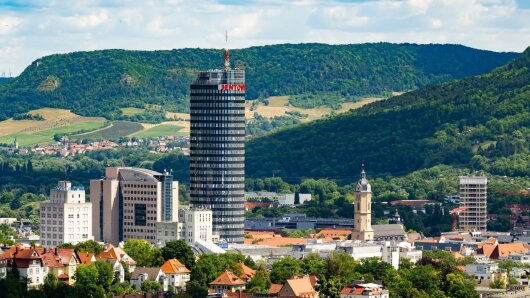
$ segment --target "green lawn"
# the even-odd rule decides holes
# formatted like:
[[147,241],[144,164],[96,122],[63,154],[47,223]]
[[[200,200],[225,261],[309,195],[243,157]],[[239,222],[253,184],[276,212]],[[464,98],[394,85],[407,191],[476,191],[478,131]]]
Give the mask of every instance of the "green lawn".
[[20,146],[27,146],[47,143],[53,141],[54,134],[69,135],[83,131],[89,131],[99,129],[105,125],[105,120],[99,120],[97,121],[89,121],[65,126],[56,128],[49,129],[29,134],[23,133],[19,133],[2,136],[0,136],[0,143],[5,143],[12,144],[15,137],[15,135]]
[[80,134],[72,136],[72,138],[77,139],[88,139],[86,140],[95,139],[104,139],[115,140],[119,138],[127,136],[134,133],[142,130],[143,126],[139,123],[135,122],[123,121],[115,121],[110,127],[90,133],[84,134]]
[[187,135],[187,133],[178,132],[184,127],[173,125],[166,124],[162,124],[160,125],[159,125],[143,131],[139,133],[134,135],[134,137],[141,138],[154,138],[164,136],[178,136]]
[[130,116],[138,114],[141,114],[145,112],[145,109],[132,107],[127,107],[129,108],[121,108],[121,110],[124,116]]

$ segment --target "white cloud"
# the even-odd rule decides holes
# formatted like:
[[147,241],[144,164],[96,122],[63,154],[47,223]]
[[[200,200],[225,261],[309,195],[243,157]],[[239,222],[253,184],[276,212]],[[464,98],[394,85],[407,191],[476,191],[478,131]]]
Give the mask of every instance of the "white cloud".
[[121,0],[59,0],[48,2],[24,0],[20,2],[12,1],[0,5],[0,73],[11,68],[16,75],[34,60],[45,54],[111,48],[140,49],[150,50],[192,47],[224,48],[224,30],[229,29],[229,46],[235,48],[277,43],[322,42],[340,44],[385,41],[394,42],[439,43],[460,43],[474,47],[502,51],[521,51],[530,45],[530,9],[521,8],[521,3],[514,0],[372,0],[357,1],[337,0],[299,0],[295,1],[265,0],[246,1],[242,0],[151,0],[147,1]]

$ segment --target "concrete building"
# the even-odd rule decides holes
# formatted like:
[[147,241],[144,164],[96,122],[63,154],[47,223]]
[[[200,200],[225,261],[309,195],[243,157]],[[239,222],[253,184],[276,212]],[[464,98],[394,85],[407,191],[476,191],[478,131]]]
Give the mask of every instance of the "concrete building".
[[56,187],[50,191],[50,201],[40,203],[40,217],[41,245],[49,247],[54,247],[63,243],[69,243],[76,244],[80,242],[94,239],[92,231],[92,203],[86,202],[85,191],[82,186],[72,186],[70,182],[66,181],[60,181]]
[[200,240],[208,242],[212,242],[212,228],[213,230],[212,220],[213,214],[211,210],[198,208],[192,208],[188,209],[180,209],[179,216],[179,224],[183,225],[179,233],[179,239],[183,240],[187,243],[192,245],[198,241],[196,240]]
[[460,207],[467,209],[461,212],[459,218],[459,225],[460,229],[469,231],[473,230],[482,231],[486,231],[487,225],[487,177],[465,176],[460,176]]
[[371,186],[366,178],[366,174],[363,167],[360,175],[360,179],[356,185],[355,190],[354,213],[354,229],[352,235],[352,239],[368,241],[374,239],[374,232],[371,226]]
[[146,169],[123,167],[108,167],[104,178],[90,181],[90,195],[93,206],[93,228],[95,240],[106,242],[116,245],[129,239],[143,239],[154,244],[156,243],[156,223],[161,222],[176,222],[178,218],[178,182],[174,181],[170,173],[160,173]]
[[225,68],[221,70],[213,70],[201,72],[191,87],[190,118],[191,127],[190,136],[190,190],[191,206],[211,209],[213,213],[213,230],[224,240],[230,243],[243,243],[244,219],[244,191],[245,183],[244,179],[245,155],[245,71],[237,69],[231,70],[228,58],[228,49],[225,53]]

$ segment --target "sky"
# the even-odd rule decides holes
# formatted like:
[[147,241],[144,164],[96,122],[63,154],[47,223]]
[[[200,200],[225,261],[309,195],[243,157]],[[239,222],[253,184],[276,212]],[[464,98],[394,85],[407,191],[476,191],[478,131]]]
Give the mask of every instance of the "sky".
[[58,53],[115,48],[141,50],[153,50],[183,48],[225,48],[225,30],[228,30],[228,47],[236,48],[283,43],[301,43],[314,42],[334,44],[345,44],[371,42],[452,43],[488,50],[521,52],[530,45],[530,0],[283,0],[119,0],[0,0],[0,76],[4,73],[17,76],[33,61],[43,56]]

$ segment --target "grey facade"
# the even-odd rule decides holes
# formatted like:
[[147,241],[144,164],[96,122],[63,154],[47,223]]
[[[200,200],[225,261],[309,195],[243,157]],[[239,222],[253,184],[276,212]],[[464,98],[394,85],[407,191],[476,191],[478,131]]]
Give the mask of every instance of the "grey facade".
[[213,211],[213,232],[229,243],[243,243],[244,213],[244,168],[245,108],[245,74],[243,70],[232,70],[227,68],[223,70],[213,70],[205,72],[200,72],[197,79],[191,86],[191,95],[190,118],[191,125],[190,140],[190,193],[192,207],[209,208]]

